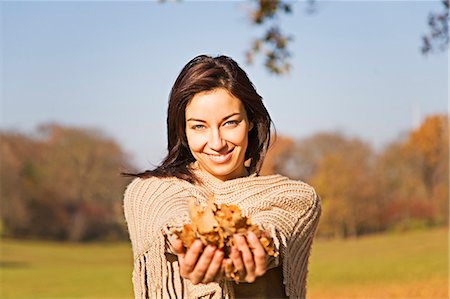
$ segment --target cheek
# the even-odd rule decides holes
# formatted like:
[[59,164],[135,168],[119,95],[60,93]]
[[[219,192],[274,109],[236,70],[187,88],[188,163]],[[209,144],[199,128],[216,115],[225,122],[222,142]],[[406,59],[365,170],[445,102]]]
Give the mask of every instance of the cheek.
[[240,130],[236,132],[233,132],[233,134],[230,134],[228,140],[234,144],[239,146],[246,147],[248,142],[248,134],[247,130],[243,129],[245,130]]
[[198,134],[191,134],[187,133],[186,135],[188,142],[189,147],[191,151],[196,152],[201,151],[204,147],[206,143],[206,141],[204,137],[202,135]]

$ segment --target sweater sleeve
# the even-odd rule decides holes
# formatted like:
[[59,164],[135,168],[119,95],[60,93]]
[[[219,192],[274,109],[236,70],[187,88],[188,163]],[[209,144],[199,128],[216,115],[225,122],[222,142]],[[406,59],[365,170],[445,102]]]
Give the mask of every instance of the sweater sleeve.
[[267,199],[262,199],[266,201],[266,208],[259,211],[252,215],[252,220],[271,232],[275,245],[279,252],[279,258],[272,259],[272,263],[268,267],[278,266],[281,262],[283,266],[283,274],[286,294],[293,298],[305,298],[306,294],[306,280],[309,257],[314,236],[318,223],[321,211],[320,200],[313,188],[302,182],[291,181],[282,188],[276,188],[276,193],[270,194]]
[[[133,283],[135,298],[165,298],[171,296],[181,296],[183,291],[183,283],[178,274],[177,262],[166,255],[167,244],[164,230],[167,225],[175,226],[188,221],[187,205],[183,199],[184,194],[182,189],[164,180],[157,178],[150,178],[146,179],[136,179],[130,183],[125,192],[124,199],[124,212],[132,245],[134,261],[133,278]],[[172,276],[174,281],[170,283],[161,277]]]
[[294,298],[302,298],[306,297],[306,281],[308,269],[308,263],[313,240],[319,221],[321,211],[320,200],[317,194],[313,192],[308,206],[304,213],[299,217],[290,237],[287,243],[286,250],[285,259],[283,262],[283,271],[285,278],[287,295],[292,294]]

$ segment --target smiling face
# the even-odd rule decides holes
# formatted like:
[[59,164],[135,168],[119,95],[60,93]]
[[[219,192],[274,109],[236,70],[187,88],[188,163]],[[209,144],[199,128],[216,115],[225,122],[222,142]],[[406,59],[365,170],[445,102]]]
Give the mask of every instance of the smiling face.
[[200,169],[217,179],[223,181],[247,175],[247,171],[244,165],[245,159],[245,154],[248,143],[248,132],[251,128],[245,109],[240,100],[232,95],[226,90],[222,88],[218,88],[211,91],[201,92],[195,95],[188,104],[185,111],[186,127],[186,135],[191,153],[197,161]]

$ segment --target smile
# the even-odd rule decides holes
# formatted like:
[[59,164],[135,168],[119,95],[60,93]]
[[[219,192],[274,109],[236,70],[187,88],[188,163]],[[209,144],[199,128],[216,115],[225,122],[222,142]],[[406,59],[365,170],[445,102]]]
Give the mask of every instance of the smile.
[[228,162],[231,159],[233,150],[232,150],[226,154],[222,155],[207,154],[209,160],[215,163],[219,163],[220,164]]

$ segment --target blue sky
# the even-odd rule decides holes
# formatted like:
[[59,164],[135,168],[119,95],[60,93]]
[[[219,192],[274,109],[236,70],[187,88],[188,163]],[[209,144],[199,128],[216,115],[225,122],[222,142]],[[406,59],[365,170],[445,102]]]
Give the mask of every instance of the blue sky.
[[269,74],[258,61],[252,66],[245,65],[244,54],[253,38],[262,34],[262,29],[250,24],[246,17],[249,1],[159,3],[143,1],[135,2],[23,2],[5,1],[1,3],[2,23],[2,81],[1,128],[32,132],[37,125],[50,122],[100,129],[120,143],[133,158],[138,169],[144,169],[158,163],[165,153],[166,141],[165,118],[168,94],[177,75],[186,62],[198,54],[228,54],[241,64],[262,96],[280,134],[300,139],[321,131],[336,131],[361,138],[377,148],[381,148],[418,124],[427,114],[448,112],[448,52],[425,56],[420,53],[421,36],[428,31],[426,20],[430,11],[441,11],[440,1],[366,1],[349,2],[339,1],[318,2],[316,14],[305,14],[306,4],[297,2],[294,6],[294,14],[280,19],[284,31],[295,38],[291,45],[293,70],[288,77],[277,77]]

